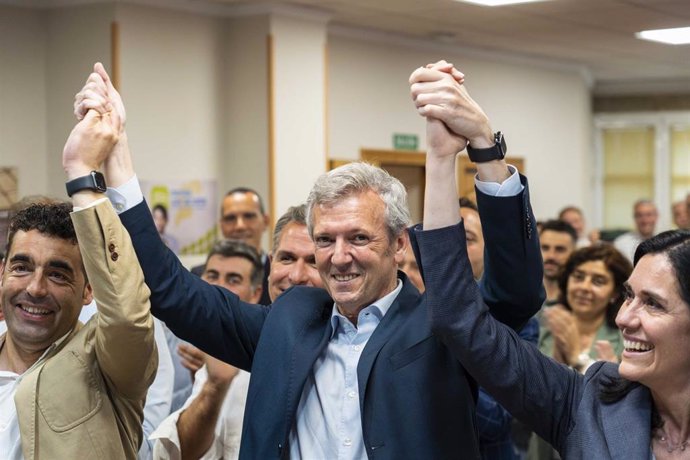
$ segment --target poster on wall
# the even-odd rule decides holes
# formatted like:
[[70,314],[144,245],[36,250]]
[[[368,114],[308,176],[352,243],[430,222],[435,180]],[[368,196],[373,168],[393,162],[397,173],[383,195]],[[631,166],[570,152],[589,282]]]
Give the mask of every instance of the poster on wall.
[[10,208],[17,201],[18,187],[18,176],[17,169],[13,167],[0,167],[0,254],[3,253],[7,236],[9,221]]
[[216,238],[217,232],[217,220],[218,208],[217,201],[216,180],[166,181],[148,181],[142,180],[141,185],[144,196],[152,211],[157,228],[164,242],[178,255],[184,255],[207,254]]

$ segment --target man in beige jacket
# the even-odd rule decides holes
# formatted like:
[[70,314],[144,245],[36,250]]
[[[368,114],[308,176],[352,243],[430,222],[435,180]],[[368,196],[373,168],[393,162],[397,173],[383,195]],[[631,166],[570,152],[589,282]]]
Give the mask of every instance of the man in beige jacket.
[[[0,339],[0,450],[7,459],[135,459],[141,442],[144,399],[148,387],[154,378],[157,362],[152,319],[149,312],[149,294],[129,237],[104,194],[105,188],[96,172],[118,139],[120,124],[117,114],[100,115],[92,110],[72,131],[63,151],[63,166],[68,178],[67,188],[73,203],[35,203],[20,210],[11,220],[5,259],[0,266],[0,302],[8,330]],[[98,312],[85,326],[77,321],[80,309],[93,298],[97,298]]]

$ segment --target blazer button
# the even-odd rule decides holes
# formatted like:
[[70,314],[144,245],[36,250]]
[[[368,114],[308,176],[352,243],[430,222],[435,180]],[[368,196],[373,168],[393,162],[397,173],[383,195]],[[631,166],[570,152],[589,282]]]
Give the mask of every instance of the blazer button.
[[108,247],[109,252],[111,252],[111,253],[115,251],[115,245],[112,243],[110,243]]
[[111,258],[113,261],[117,261],[119,257],[119,254],[116,252],[112,252],[111,254]]

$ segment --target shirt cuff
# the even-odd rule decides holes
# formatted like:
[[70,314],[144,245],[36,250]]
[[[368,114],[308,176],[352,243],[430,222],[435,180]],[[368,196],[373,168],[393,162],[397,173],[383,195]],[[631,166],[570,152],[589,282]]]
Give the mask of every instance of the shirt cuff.
[[115,210],[118,214],[122,213],[136,206],[144,200],[143,194],[139,184],[136,174],[126,182],[116,188],[108,187],[106,193],[107,197],[111,202]]
[[154,458],[163,459],[180,459],[181,453],[179,435],[177,429],[177,422],[183,409],[179,409],[168,416],[163,421],[148,438],[150,441],[154,442],[153,449]]
[[479,180],[478,175],[475,176],[475,184],[478,190],[488,196],[502,197],[515,196],[521,193],[525,189],[521,182],[517,169],[513,165],[508,165],[511,176],[502,183],[492,182],[484,182]]
[[96,200],[83,207],[73,206],[73,212],[78,212],[89,208],[94,207],[108,199],[107,197],[103,197]]

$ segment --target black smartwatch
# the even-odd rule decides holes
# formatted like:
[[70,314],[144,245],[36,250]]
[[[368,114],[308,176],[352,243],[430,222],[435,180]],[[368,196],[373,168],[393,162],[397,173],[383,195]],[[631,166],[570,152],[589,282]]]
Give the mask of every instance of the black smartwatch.
[[103,174],[98,171],[91,171],[89,175],[76,178],[66,183],[66,190],[69,197],[71,197],[76,193],[82,190],[90,190],[101,193],[105,193],[107,189],[106,183]]
[[474,148],[468,144],[467,149],[468,155],[470,160],[475,163],[482,163],[494,160],[500,160],[504,158],[507,152],[507,147],[505,139],[502,133],[499,131],[494,134],[494,146],[487,148],[480,149],[478,148]]

